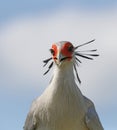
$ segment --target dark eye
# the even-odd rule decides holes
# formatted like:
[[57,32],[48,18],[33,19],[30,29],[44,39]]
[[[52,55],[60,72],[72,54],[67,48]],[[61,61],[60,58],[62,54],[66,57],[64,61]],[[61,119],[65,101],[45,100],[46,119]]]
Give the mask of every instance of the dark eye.
[[73,52],[74,48],[73,46],[69,46],[68,49],[69,52]]
[[55,55],[55,51],[52,49],[50,49],[51,54],[54,55]]

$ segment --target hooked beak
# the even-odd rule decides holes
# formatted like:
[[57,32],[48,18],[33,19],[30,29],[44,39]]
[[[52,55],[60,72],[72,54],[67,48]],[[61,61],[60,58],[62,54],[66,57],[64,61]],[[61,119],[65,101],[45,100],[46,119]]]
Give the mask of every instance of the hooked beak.
[[56,60],[55,60],[58,65],[63,61],[65,57],[60,53],[62,52],[58,53],[57,58],[56,56]]
[[57,58],[59,62],[63,61],[65,57],[61,54],[61,51],[57,56]]
[[60,65],[62,61],[63,61],[67,59],[71,59],[71,57],[68,57],[64,56],[61,52],[59,53],[58,54],[56,58],[55,57],[55,62],[58,64],[56,65]]

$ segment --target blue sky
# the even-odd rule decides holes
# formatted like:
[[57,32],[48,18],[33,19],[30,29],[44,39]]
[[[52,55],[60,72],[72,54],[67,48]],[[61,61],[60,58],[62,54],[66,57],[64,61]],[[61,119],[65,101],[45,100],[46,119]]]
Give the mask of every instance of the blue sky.
[[45,12],[52,13],[52,12],[60,9],[60,7],[64,7],[65,8],[67,7],[75,9],[80,8],[78,9],[85,10],[91,10],[91,12],[96,11],[103,10],[101,11],[108,10],[114,8],[116,8],[117,1],[115,0],[86,0],[72,0],[74,1],[66,0],[58,0],[60,1],[48,0],[49,1],[45,0],[24,0],[26,1],[22,0],[18,1],[19,0],[3,0],[5,1],[1,1],[0,8],[0,21],[8,20],[8,19],[21,15],[27,14],[31,15],[38,14],[38,13],[43,14],[43,12]]
[[57,41],[64,40],[68,40],[72,42],[76,45],[80,44],[92,39],[96,38],[95,44],[88,46],[87,45],[88,49],[93,48],[97,48],[100,55],[100,57],[96,58],[93,62],[84,60],[82,64],[79,68],[79,74],[83,83],[79,86],[84,95],[88,97],[93,100],[96,106],[97,111],[99,115],[105,130],[116,130],[117,128],[116,123],[117,119],[116,115],[117,105],[116,98],[117,100],[116,90],[117,92],[117,79],[116,81],[117,73],[117,57],[116,59],[117,51],[116,52],[117,44],[116,46],[117,40],[116,36],[117,32],[117,0],[86,0],[88,1],[80,0],[71,0],[73,1],[63,0],[58,1],[50,0],[22,0],[18,1],[14,0],[5,0],[0,2],[0,69],[0,89],[1,87],[0,96],[0,116],[1,114],[0,120],[1,124],[0,129],[21,130],[24,124],[25,119],[30,106],[33,99],[40,95],[44,90],[48,84],[52,71],[46,76],[42,76],[46,69],[42,67],[43,65],[42,61],[48,57],[49,53],[49,49],[52,43]]

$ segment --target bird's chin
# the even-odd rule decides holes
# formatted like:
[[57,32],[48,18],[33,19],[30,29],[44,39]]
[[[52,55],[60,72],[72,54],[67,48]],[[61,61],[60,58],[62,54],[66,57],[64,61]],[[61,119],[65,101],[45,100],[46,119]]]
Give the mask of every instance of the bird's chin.
[[63,61],[56,60],[55,63],[59,68],[63,63]]
[[55,63],[58,67],[61,67],[67,65],[72,62],[72,59],[69,59],[67,58],[63,60],[56,60]]

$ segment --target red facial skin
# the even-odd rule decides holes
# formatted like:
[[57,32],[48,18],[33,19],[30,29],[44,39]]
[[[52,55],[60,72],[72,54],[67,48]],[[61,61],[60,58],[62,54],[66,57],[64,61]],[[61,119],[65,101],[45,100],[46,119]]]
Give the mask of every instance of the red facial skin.
[[63,55],[67,57],[72,57],[73,51],[70,51],[69,48],[74,46],[69,42],[67,42],[64,44],[63,45],[61,49],[62,56]]
[[56,44],[53,44],[51,49],[53,50],[53,59],[56,59],[58,50]]
[[53,53],[52,53],[53,55],[53,59],[57,59],[57,54],[60,53],[65,57],[69,57],[68,58],[69,61],[72,57],[74,49],[73,45],[69,42],[65,42],[62,46],[59,53],[58,51],[59,51],[56,44],[53,44],[51,49]]

